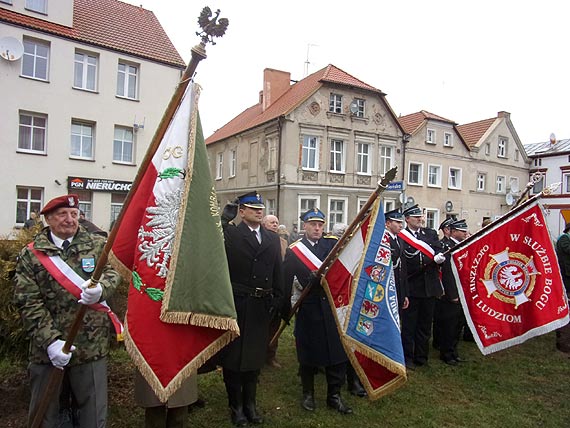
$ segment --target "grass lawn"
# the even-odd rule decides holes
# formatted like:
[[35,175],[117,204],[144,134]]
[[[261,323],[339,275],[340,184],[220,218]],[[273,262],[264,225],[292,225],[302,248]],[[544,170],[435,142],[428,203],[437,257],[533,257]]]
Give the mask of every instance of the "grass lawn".
[[[354,415],[343,416],[325,407],[326,386],[324,375],[316,376],[316,390],[317,410],[311,413],[302,409],[299,404],[301,391],[292,336],[289,328],[280,340],[278,355],[283,369],[263,369],[258,390],[258,406],[265,419],[264,425],[273,428],[301,427],[306,428],[346,426],[398,427],[479,428],[570,427],[570,359],[568,355],[556,351],[554,333],[533,339],[519,346],[484,357],[473,343],[461,342],[460,354],[469,361],[454,368],[439,362],[436,351],[432,351],[429,365],[409,373],[408,382],[394,393],[374,402],[342,393],[354,410]],[[109,374],[110,412],[108,426],[118,428],[143,427],[143,411],[134,405],[132,394],[132,364],[124,349],[117,349],[111,354]],[[21,365],[0,361],[1,393],[4,398],[0,403],[0,427],[24,427],[28,395],[25,371]],[[199,376],[199,394],[206,402],[206,407],[193,409],[189,414],[189,426],[195,428],[230,427],[228,407],[220,371]]]

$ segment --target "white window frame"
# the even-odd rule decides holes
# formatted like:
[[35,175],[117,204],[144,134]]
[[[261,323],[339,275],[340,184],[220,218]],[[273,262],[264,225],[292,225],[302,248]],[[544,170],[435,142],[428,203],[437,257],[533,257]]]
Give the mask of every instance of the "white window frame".
[[[120,98],[135,100],[138,100],[139,85],[140,77],[140,65],[129,61],[119,60],[117,70],[117,79],[116,96]],[[133,93],[131,93],[131,82],[134,78]],[[122,85],[122,91],[120,90]]]
[[426,143],[431,144],[436,144],[436,130],[431,128],[427,128],[426,133]]
[[345,145],[345,141],[340,139],[330,139],[330,172],[339,173],[345,173],[345,152],[346,154]]
[[488,174],[479,172],[477,175],[476,191],[480,192],[484,192],[486,188],[486,179],[487,175]]
[[[84,51],[76,50],[74,56],[74,77],[73,88],[78,89],[95,92],[97,91],[98,75],[98,67],[99,59],[98,55]],[[92,78],[92,82],[90,82],[90,78]]]
[[92,220],[92,215],[93,207],[92,203],[93,197],[93,192],[89,190],[82,190],[80,191],[75,191],[79,199],[79,203],[78,207],[84,214],[86,219],[90,221]]
[[[462,187],[462,168],[450,167],[449,170],[448,189],[456,190],[460,190]],[[452,171],[456,173],[452,175]],[[456,181],[456,183],[452,183],[454,182],[452,181]],[[455,180],[454,180],[454,176],[455,176]]]
[[318,136],[310,135],[304,135],[303,137],[301,163],[302,161],[302,169],[307,170],[318,171],[319,161],[319,148],[320,140]]
[[[127,194],[114,192],[111,193],[110,216],[110,225],[113,225],[121,211],[124,204]],[[120,202],[117,201],[120,200]]]
[[[28,218],[30,218],[30,214],[32,210],[37,212],[38,214],[43,206],[44,192],[44,188],[40,187],[22,186],[16,186],[16,224],[19,226],[23,225]],[[21,212],[25,209],[25,214],[23,217],[18,215],[19,211]],[[33,193],[40,191],[39,197],[40,198],[34,197]],[[23,192],[26,192],[25,198],[21,196]]]
[[[312,194],[298,194],[298,210],[296,218],[298,218],[304,213],[310,209],[320,206],[320,195]],[[299,224],[299,230],[302,230],[302,226]]]
[[236,176],[237,164],[237,149],[232,149],[231,151],[230,149],[229,164],[229,178],[232,178]]
[[360,211],[365,204],[367,203],[368,199],[369,198],[361,197],[357,197],[357,207],[358,211],[356,212],[360,212]]
[[380,144],[379,147],[379,174],[383,175],[393,167],[395,154],[395,147],[390,145],[386,145]]
[[561,189],[563,194],[570,194],[570,173],[563,173],[562,178],[562,189]]
[[[356,170],[357,175],[364,175],[369,176],[372,174],[371,169],[371,162],[372,156],[371,152],[372,150],[372,146],[370,143],[360,142],[356,142],[357,154],[356,161],[357,165]],[[363,149],[366,147],[366,150]]]
[[[25,37],[23,38],[24,52],[21,67],[21,76],[24,77],[44,81],[48,81],[49,77],[50,47],[50,43],[46,41]],[[46,48],[45,54],[42,52],[38,52],[40,47]],[[24,70],[31,65],[30,73],[26,74],[27,70]]]
[[[74,159],[89,160],[94,160],[95,144],[95,124],[90,122],[73,119],[71,123],[70,136],[70,158]],[[79,137],[79,154],[74,154],[74,136]],[[86,146],[91,145],[90,153],[84,153],[84,145]],[[80,127],[80,132],[78,133],[74,131],[74,127]],[[90,130],[90,136],[88,133],[84,133],[85,130]]]
[[[328,211],[328,225],[331,230],[335,223],[342,223],[347,224],[348,197],[344,196],[329,196],[328,199],[328,205],[327,203]],[[342,202],[342,211],[332,207],[332,203]]]
[[440,220],[440,212],[438,209],[430,208],[424,208],[424,212],[423,212],[425,220],[426,227],[429,228],[437,230],[438,226],[440,223],[439,218]]
[[[17,152],[39,154],[47,154],[47,136],[48,116],[44,114],[30,112],[20,111],[19,116],[18,141],[17,146]],[[36,143],[34,140],[40,136],[42,137],[42,149],[33,149]],[[29,129],[29,134],[26,142],[26,147],[22,147],[22,139],[24,138],[23,129]],[[22,117],[27,117],[31,118],[31,124],[22,124]],[[43,120],[44,122],[43,126],[35,121],[39,122]]]
[[269,139],[268,140],[268,165],[267,170],[270,171],[274,171],[278,168],[276,168],[277,164],[277,139],[275,138],[271,138]]
[[[430,187],[434,187],[441,188],[442,167],[441,165],[433,164],[428,164],[428,169],[427,186]],[[434,174],[432,173],[432,169],[435,169],[435,182],[432,182],[432,178]]]
[[395,199],[391,199],[385,198],[384,201],[384,211],[385,213],[393,210],[396,209],[396,201]]
[[453,134],[450,132],[444,132],[444,141],[443,145],[446,147],[453,147]]
[[497,152],[497,156],[501,158],[505,158],[507,157],[508,149],[508,140],[504,137],[499,137],[498,140]]
[[25,3],[25,9],[28,10],[39,13],[43,14],[47,14],[47,0],[26,0]]
[[270,199],[266,199],[265,204],[266,205],[265,212],[266,215],[275,215],[276,213],[276,200],[271,198]]
[[342,100],[343,96],[340,94],[331,92],[330,94],[329,101],[329,112],[337,114],[342,114]]
[[506,192],[506,176],[502,175],[497,175],[496,184],[496,193],[503,194],[507,193]]
[[485,155],[490,156],[491,152],[491,144],[489,143],[485,143]]
[[365,116],[365,100],[360,98],[355,98],[354,100],[356,103],[357,107],[357,111],[355,114],[356,117],[360,118],[364,118]]
[[[135,139],[133,129],[132,127],[115,125],[114,129],[113,148],[113,163],[116,163],[132,165],[135,163]],[[116,157],[117,150],[117,146],[120,146],[120,156]]]
[[216,174],[215,179],[220,181],[223,177],[223,152],[220,152],[216,154]]
[[517,149],[515,149],[514,159],[515,161],[519,161],[520,155],[520,151]]
[[[410,161],[408,164],[408,184],[412,186],[423,186],[423,163]],[[417,167],[417,181],[412,181],[412,167]]]

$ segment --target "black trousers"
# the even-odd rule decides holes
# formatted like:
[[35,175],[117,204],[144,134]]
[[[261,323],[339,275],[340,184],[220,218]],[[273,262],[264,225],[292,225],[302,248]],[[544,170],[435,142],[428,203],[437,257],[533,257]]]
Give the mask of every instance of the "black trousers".
[[[341,388],[345,382],[346,374],[346,370],[347,362],[324,367],[325,371],[327,383],[327,396],[329,396],[340,393]],[[303,390],[303,393],[314,393],[314,375],[319,368],[305,365],[300,365],[299,370],[301,378]]]
[[445,299],[441,299],[436,302],[435,315],[439,333],[439,342],[440,358],[445,361],[449,361],[458,357],[457,348],[462,327],[462,310],[459,302],[451,302]]
[[431,334],[434,310],[436,301],[435,297],[427,297],[423,298],[413,297],[409,297],[409,305],[407,309],[403,311],[402,324],[402,342],[405,359],[407,363],[413,362],[420,365],[427,363],[429,352],[429,341]]

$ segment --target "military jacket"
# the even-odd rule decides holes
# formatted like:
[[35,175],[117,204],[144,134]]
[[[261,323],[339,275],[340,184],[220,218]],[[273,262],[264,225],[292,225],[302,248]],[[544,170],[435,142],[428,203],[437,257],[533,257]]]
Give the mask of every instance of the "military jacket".
[[[439,275],[439,267],[431,260],[409,244],[405,243],[404,250],[404,259],[406,266],[408,277],[408,284],[409,296],[422,298],[429,297],[439,297],[443,294],[443,290]],[[418,232],[418,239],[430,245],[436,254],[441,252],[442,248],[435,230],[428,228],[420,228]]]
[[[25,247],[20,253],[16,268],[14,302],[21,315],[25,329],[29,337],[29,358],[31,363],[51,363],[47,354],[47,346],[57,339],[65,340],[80,306],[75,297],[56,281],[29,249]],[[49,240],[49,228],[44,228],[34,239],[33,244],[35,249],[44,253],[48,256],[59,256],[80,276],[86,280],[91,277],[90,266],[96,264],[105,244],[105,239],[99,236],[90,234],[81,226],[66,251],[57,247]],[[68,365],[72,366],[99,359],[107,355],[112,327],[107,314],[88,308],[74,343],[76,348]],[[111,296],[122,279],[107,263],[99,281],[103,289],[101,301]]]
[[405,243],[399,236],[392,237],[390,234],[391,257],[397,291],[398,301],[400,309],[403,306],[405,298],[408,297],[409,292],[408,290],[407,267],[403,255],[403,251]]
[[[444,288],[444,294],[442,297],[443,299],[451,301],[459,298],[457,286],[453,273],[451,265],[451,255],[447,253],[445,262],[441,265],[442,275],[442,284]],[[457,244],[450,238],[444,237],[441,241],[443,251],[447,251],[455,246]]]

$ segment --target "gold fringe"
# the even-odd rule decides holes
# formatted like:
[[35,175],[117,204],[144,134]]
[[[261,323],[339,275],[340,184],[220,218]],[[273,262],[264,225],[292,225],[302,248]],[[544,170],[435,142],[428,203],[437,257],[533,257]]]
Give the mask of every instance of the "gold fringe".
[[125,316],[124,330],[125,338],[125,347],[135,365],[152,389],[161,402],[166,403],[171,396],[177,391],[185,380],[214,355],[238,336],[235,333],[230,331],[225,333],[199,354],[180,371],[170,382],[165,388],[161,383],[152,370],[142,355],[128,332],[128,324]]
[[108,256],[108,259],[112,266],[113,266],[114,270],[118,272],[122,278],[130,284],[132,277],[132,271],[126,266],[117,258],[112,250],[111,251]]
[[239,328],[236,319],[228,317],[188,312],[167,312],[161,309],[160,320],[167,323],[186,324],[202,327],[212,328],[222,330],[229,330],[239,334]]
[[388,358],[371,348],[357,341],[350,336],[344,335],[343,337],[343,341],[345,340],[349,343],[347,343],[351,349],[355,350],[368,358],[383,366],[393,373],[406,377],[406,370],[404,365],[396,362]]

